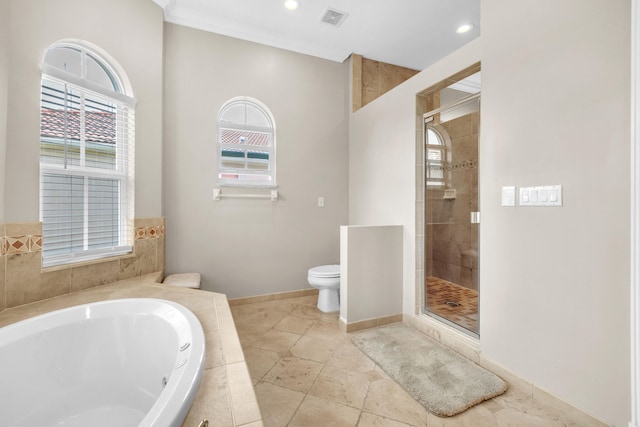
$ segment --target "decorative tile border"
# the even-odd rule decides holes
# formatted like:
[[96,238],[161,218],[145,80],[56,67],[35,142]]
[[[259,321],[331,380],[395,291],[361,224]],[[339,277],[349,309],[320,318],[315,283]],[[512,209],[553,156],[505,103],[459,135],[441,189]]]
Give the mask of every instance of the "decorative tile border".
[[14,237],[6,236],[7,254],[24,253],[29,253],[29,236],[18,236]]
[[[42,250],[42,234],[31,234],[29,235],[7,236],[0,236],[0,256],[11,254],[35,252],[38,252]],[[165,238],[165,226],[161,225],[155,226],[137,227],[135,230],[135,240],[146,239]]]
[[473,159],[471,160],[467,160],[455,163],[445,162],[440,165],[431,164],[426,166],[432,171],[453,171],[470,169],[474,169],[478,167],[478,159]]
[[138,240],[146,238],[146,227],[137,227],[135,230],[135,239]]
[[137,240],[146,239],[165,238],[165,225],[160,225],[158,226],[154,226],[136,227],[135,232],[135,239]]
[[29,244],[30,252],[37,252],[42,250],[42,235],[30,235],[29,238]]
[[42,235],[25,235],[23,236],[5,236],[3,239],[3,255],[36,252],[42,251]]

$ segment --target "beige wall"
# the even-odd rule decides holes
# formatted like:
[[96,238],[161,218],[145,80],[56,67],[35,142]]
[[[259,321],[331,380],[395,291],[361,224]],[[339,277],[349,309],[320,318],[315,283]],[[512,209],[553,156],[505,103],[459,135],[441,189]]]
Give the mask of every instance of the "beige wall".
[[[585,2],[574,0],[559,3],[550,0],[518,2],[487,0],[482,2],[483,40],[480,178],[482,219],[481,232],[481,309],[480,316],[482,348],[486,356],[594,414],[623,427],[629,420],[629,272],[630,40],[630,2],[626,0]],[[563,184],[564,207],[554,209],[500,208],[500,185],[540,185]]]
[[[202,288],[224,293],[232,298],[308,288],[307,269],[314,266],[339,262],[339,227],[347,222],[348,113],[349,109],[348,64],[341,64],[171,24],[165,25],[165,119],[164,208],[167,221],[167,273],[194,271],[202,273]],[[212,201],[212,191],[216,186],[216,117],[223,103],[235,96],[252,96],[269,107],[276,121],[277,176],[280,201],[229,199]],[[326,206],[318,209],[316,199],[325,196]]]
[[39,115],[41,64],[46,48],[60,39],[81,39],[98,46],[110,54],[126,71],[138,102],[136,110],[136,217],[156,217],[161,215],[162,147],[162,58],[163,23],[162,10],[150,0],[116,0],[107,2],[99,0],[33,0],[27,1],[9,0],[8,33],[8,88],[8,115],[5,180],[10,183],[5,190],[5,221],[10,222],[30,222],[38,220],[39,186]]
[[9,35],[8,29],[9,9],[9,1],[0,1],[0,223],[4,223],[5,207],[5,176],[4,172],[5,168],[6,151],[7,121],[7,114],[8,66],[8,57]]
[[347,330],[355,323],[374,320],[373,326],[377,324],[375,320],[395,315],[402,314],[402,294],[394,290],[401,288],[402,276],[402,248],[403,226],[341,226],[341,244],[340,261],[341,265],[340,302],[340,321],[347,325]]
[[[629,185],[630,1],[592,2],[569,0],[560,5],[552,0],[532,1],[482,0],[482,36],[352,115],[350,130],[350,224],[405,224],[404,313],[411,316],[422,302],[416,287],[415,236],[423,231],[414,214],[423,201],[415,201],[416,176],[422,166],[416,166],[416,94],[482,59],[482,97],[480,139],[480,208],[483,216],[480,232],[480,343],[482,356],[585,411],[616,426],[626,426],[629,420]],[[563,184],[565,205],[560,208],[504,208],[500,206],[500,186]],[[367,148],[366,156],[355,156]]]
[[416,146],[416,139],[421,139],[421,131],[416,130],[422,119],[416,116],[416,95],[446,78],[480,61],[481,41],[477,39],[413,77],[351,115],[349,145],[350,160],[349,165],[349,225],[379,225],[400,224],[404,225],[403,244],[403,285],[396,291],[403,294],[403,313],[415,314],[416,303],[416,257],[423,257],[421,248],[416,256],[415,236],[423,233],[424,210],[419,214],[420,222],[416,223],[416,210],[423,202],[416,202],[416,183],[421,183],[421,166],[417,164],[417,152],[422,150],[421,146]]

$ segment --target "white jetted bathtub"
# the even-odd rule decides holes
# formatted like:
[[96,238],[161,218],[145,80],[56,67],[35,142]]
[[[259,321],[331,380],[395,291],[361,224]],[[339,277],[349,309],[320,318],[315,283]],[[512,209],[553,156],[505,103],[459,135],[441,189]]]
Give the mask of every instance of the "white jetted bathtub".
[[202,327],[193,313],[181,305],[169,301],[154,299],[121,299],[81,305],[49,313],[0,328],[0,424],[4,427],[42,426],[87,427],[181,427],[197,391],[204,364],[205,345]]

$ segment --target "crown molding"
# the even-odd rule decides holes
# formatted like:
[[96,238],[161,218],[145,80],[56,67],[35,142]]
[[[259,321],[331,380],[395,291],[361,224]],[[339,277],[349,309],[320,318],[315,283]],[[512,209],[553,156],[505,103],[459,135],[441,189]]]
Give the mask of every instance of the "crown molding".
[[269,32],[246,27],[235,21],[216,17],[206,17],[194,10],[176,5],[175,0],[152,0],[161,6],[165,3],[164,12],[164,20],[168,22],[218,34],[260,44],[317,57],[336,62],[342,63],[353,53],[346,50],[324,45],[312,44],[305,40],[275,35]]

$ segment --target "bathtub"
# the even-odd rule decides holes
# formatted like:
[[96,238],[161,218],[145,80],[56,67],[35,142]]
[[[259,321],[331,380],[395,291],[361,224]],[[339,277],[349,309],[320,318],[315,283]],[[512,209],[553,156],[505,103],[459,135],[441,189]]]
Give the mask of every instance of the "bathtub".
[[205,344],[203,330],[197,318],[185,307],[166,300],[134,298],[99,302],[67,308],[18,322],[0,329],[0,424],[4,427],[42,426],[87,427],[180,427],[197,392],[204,365]]

